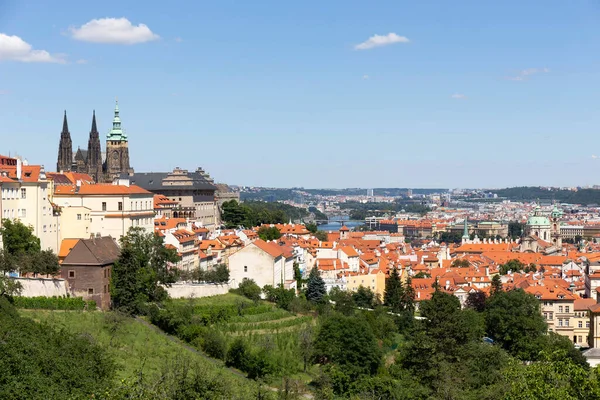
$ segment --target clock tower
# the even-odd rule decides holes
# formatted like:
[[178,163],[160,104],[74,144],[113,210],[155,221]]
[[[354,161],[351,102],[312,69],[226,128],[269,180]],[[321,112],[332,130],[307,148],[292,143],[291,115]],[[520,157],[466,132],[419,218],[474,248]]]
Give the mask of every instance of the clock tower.
[[117,100],[115,107],[112,128],[107,135],[106,150],[106,176],[109,181],[123,173],[127,173],[131,172],[128,148],[128,141],[127,134],[122,130],[118,103]]

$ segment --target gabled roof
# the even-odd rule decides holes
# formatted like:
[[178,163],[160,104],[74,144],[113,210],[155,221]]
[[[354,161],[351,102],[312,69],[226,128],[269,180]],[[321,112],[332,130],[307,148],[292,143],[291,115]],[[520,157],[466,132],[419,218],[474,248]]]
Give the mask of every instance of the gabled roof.
[[62,264],[64,266],[70,265],[85,266],[102,266],[114,263],[118,258],[120,254],[120,250],[115,241],[112,237],[108,236],[104,237],[87,239],[80,239],[77,243],[67,255]]
[[125,195],[140,194],[151,195],[151,193],[135,185],[130,185],[128,186],[124,185],[102,184],[92,184],[88,185],[81,185],[78,190],[76,185],[71,185],[55,186],[55,195]]
[[261,239],[257,239],[257,240],[253,242],[253,244],[274,258],[276,258],[284,254],[281,248],[276,244],[272,242],[266,242]]

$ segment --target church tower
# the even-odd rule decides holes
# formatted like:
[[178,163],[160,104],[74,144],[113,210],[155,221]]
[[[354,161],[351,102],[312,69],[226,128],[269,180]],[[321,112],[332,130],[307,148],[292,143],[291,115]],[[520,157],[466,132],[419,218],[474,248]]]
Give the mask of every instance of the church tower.
[[113,179],[121,174],[130,172],[130,167],[128,147],[128,140],[127,136],[122,130],[119,112],[118,102],[116,102],[113,121],[113,125],[107,136],[106,149],[106,174],[109,179]]
[[101,146],[96,121],[95,112],[94,110],[91,130],[89,135],[86,168],[87,166],[87,173],[98,183],[104,181],[103,168]]
[[66,111],[65,109],[63,122],[63,126],[59,145],[57,165],[57,172],[66,171],[70,171],[72,166],[73,161],[72,142],[68,126]]

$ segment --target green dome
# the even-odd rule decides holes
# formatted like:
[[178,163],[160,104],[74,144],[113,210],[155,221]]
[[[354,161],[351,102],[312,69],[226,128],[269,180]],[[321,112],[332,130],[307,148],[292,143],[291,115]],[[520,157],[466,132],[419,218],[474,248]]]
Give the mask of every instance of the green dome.
[[533,215],[535,216],[530,216],[527,221],[527,225],[529,226],[536,225],[534,226],[539,226],[543,225],[550,226],[550,222],[548,218],[544,216],[537,216]]

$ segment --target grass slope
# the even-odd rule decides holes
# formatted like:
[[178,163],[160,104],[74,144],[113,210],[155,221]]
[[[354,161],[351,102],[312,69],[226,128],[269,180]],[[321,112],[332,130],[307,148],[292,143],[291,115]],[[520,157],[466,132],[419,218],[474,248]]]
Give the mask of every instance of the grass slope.
[[195,353],[188,350],[182,344],[171,341],[154,329],[134,319],[120,316],[113,313],[66,311],[26,310],[20,310],[22,315],[47,324],[56,329],[64,328],[71,332],[90,335],[113,356],[119,367],[117,374],[119,379],[132,377],[142,369],[145,375],[150,378],[158,376],[168,360],[182,358],[198,364],[218,377],[245,392],[254,391],[256,387],[255,383],[233,373],[218,362],[212,362]]

